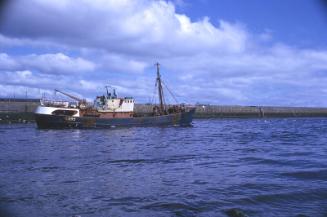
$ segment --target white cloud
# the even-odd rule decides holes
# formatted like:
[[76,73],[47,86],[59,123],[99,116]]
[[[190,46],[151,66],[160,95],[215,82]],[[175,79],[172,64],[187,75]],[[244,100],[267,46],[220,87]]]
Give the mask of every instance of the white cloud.
[[22,84],[23,85],[10,85],[0,84],[0,88],[1,96],[4,97],[8,97],[25,98],[27,92],[27,97],[29,98],[33,98],[38,97],[40,98],[42,93],[52,94],[54,92],[47,89],[44,89],[36,87],[35,88],[31,87],[28,87]]
[[30,67],[45,73],[55,73],[59,74],[66,73],[80,73],[89,71],[93,71],[95,68],[95,64],[90,61],[84,59],[79,57],[73,58],[61,53],[54,54],[47,54],[37,55],[33,54],[31,55],[25,56],[21,59],[21,63],[26,67]]
[[17,62],[15,60],[5,53],[0,53],[0,70],[5,70],[17,68],[18,66]]
[[52,2],[53,1],[20,1],[12,5],[11,10],[6,17],[7,21],[3,26],[3,31],[5,34],[18,37],[45,39],[55,42],[81,47],[88,47],[100,49],[105,49],[110,52],[138,53],[152,55],[159,57],[163,55],[168,55],[179,53],[185,54],[201,52],[207,52],[207,49],[218,52],[240,52],[246,47],[247,33],[241,25],[237,24],[232,24],[225,21],[220,21],[219,26],[214,26],[207,18],[193,23],[188,16],[175,13],[175,8],[172,3],[163,1],[144,1],[140,0],[136,1],[129,0],[119,1],[107,1],[103,0],[91,1],[72,1],[64,0]]
[[32,38],[28,38],[20,36],[17,37],[7,36],[0,33],[0,48],[7,49],[5,48],[16,47],[23,47],[28,46],[36,48],[45,48],[49,49],[51,47],[55,47],[59,49],[66,49],[66,47],[61,44],[60,44],[53,42],[50,41],[46,39],[33,40]]
[[141,73],[144,72],[145,68],[147,67],[147,63],[143,61],[133,59],[130,57],[123,56],[114,54],[104,54],[99,58],[100,60],[99,67],[100,67],[104,70],[108,70],[128,73],[129,72]]
[[[264,30],[257,35],[250,32],[244,24],[222,20],[215,22],[206,17],[199,20],[193,20],[185,14],[177,14],[173,2],[148,0],[90,0],[72,1],[68,0],[48,1],[37,0],[25,1],[21,0],[11,4],[1,28],[0,43],[2,48],[14,47],[24,50],[24,48],[44,50],[43,54],[9,55],[4,52],[0,55],[0,71],[6,72],[6,78],[11,80],[12,85],[28,85],[32,87],[53,88],[58,86],[64,89],[69,88],[76,92],[94,94],[105,85],[107,81],[119,87],[121,93],[135,96],[143,99],[152,94],[152,77],[147,73],[150,69],[154,76],[155,69],[151,67],[157,61],[161,62],[164,77],[170,77],[172,87],[179,96],[191,102],[201,101],[228,104],[292,104],[303,105],[308,104],[325,105],[325,89],[321,83],[327,79],[327,50],[301,49],[273,41],[273,30]],[[322,99],[311,102],[312,95]],[[184,1],[173,1],[176,3],[184,4]],[[74,57],[67,55],[74,52]],[[54,75],[60,75],[58,80]]]
[[[90,91],[94,93],[98,91],[97,87],[100,87],[101,82],[98,83],[100,85],[96,86],[97,83],[76,78],[77,77],[73,77],[51,74],[42,74],[34,72],[27,70],[22,71],[6,71],[1,73],[0,79],[0,83],[2,87],[8,86],[15,87],[13,86],[21,87],[25,87],[25,89],[23,88],[16,89],[14,88],[11,90],[1,92],[1,96],[7,96],[8,93],[11,97],[13,92],[17,95],[24,95],[26,89],[40,89],[37,94],[34,95],[34,97],[41,97],[42,92],[45,92],[53,94],[55,89],[65,90],[72,93],[77,96],[82,97],[80,94],[82,93],[86,94],[86,91]],[[32,97],[32,93],[36,93],[33,90],[30,94]],[[20,92],[21,89],[24,92]]]
[[10,56],[5,53],[0,53],[0,71],[13,70],[34,70],[38,71],[42,73],[59,74],[67,74],[69,73],[74,74],[92,71],[95,71],[96,65],[92,62],[79,57],[75,58],[71,57],[61,53],[51,54],[43,54],[39,55],[33,54],[22,56]]
[[100,90],[98,89],[102,88],[104,87],[100,83],[96,82],[95,82],[84,80],[83,79],[79,81],[80,86],[81,84],[81,89],[95,91]]

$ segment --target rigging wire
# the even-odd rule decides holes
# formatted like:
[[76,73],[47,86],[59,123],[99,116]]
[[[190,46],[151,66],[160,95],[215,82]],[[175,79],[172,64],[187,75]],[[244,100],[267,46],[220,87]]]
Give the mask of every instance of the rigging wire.
[[179,104],[179,103],[172,91],[169,89],[165,82],[162,81],[162,82],[170,94],[177,104]]
[[[164,93],[163,93],[162,94],[162,102],[164,106],[164,109],[166,109],[166,101]],[[157,89],[158,81],[156,81],[155,89],[156,87],[155,91],[156,89],[156,94],[158,90],[157,91],[158,87]],[[163,84],[163,80],[161,78],[161,84]],[[163,90],[162,88],[162,93],[163,91]],[[156,100],[156,97],[155,98]]]
[[154,87],[153,95],[152,96],[150,104],[151,102],[151,104],[155,104],[156,102],[157,97],[156,99],[157,91],[157,82],[156,80]]
[[[168,90],[168,92],[176,103],[179,104],[179,103],[176,97],[165,82],[161,79],[161,82],[164,87]],[[153,97],[155,99],[157,99],[156,95],[159,94],[158,91],[158,80],[156,79],[154,92]],[[166,107],[166,103],[171,100],[168,99],[170,98],[166,98],[166,97],[163,93],[162,95],[162,99],[164,106],[165,107]],[[169,100],[167,101],[165,100]],[[155,102],[156,104],[156,101]]]

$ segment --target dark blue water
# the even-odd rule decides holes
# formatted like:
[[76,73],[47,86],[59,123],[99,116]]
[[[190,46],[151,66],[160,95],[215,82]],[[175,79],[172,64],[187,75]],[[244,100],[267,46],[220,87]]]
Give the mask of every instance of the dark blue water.
[[194,127],[184,128],[173,127],[159,128],[138,128],[99,130],[37,130],[34,125],[0,125],[0,203],[2,215],[22,217],[37,216],[79,216],[83,217],[120,216],[274,216],[327,216],[327,119],[314,118],[310,119],[252,119],[194,120]]

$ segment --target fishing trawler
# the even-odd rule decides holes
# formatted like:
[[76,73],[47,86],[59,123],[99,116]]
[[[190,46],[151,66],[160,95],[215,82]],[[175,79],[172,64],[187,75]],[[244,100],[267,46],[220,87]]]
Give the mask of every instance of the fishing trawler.
[[127,97],[121,98],[117,96],[115,88],[110,92],[108,86],[106,86],[106,94],[101,96],[97,96],[93,104],[88,103],[85,99],[81,99],[72,95],[56,89],[55,91],[75,100],[74,102],[62,101],[57,101],[42,99],[40,101],[40,106],[38,106],[35,112],[35,118],[38,128],[42,129],[47,128],[106,128],[121,127],[144,126],[176,125],[183,126],[191,126],[193,115],[195,111],[195,107],[187,107],[183,105],[173,105],[167,106],[164,102],[164,95],[161,77],[159,69],[159,63],[156,64],[157,69],[156,88],[157,86],[159,101],[159,105],[154,105],[151,115],[141,115],[134,113],[134,106],[135,100],[131,97]]

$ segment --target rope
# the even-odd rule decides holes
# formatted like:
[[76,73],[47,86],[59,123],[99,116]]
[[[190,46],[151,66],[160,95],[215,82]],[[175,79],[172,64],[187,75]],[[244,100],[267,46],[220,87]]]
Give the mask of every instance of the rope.
[[155,82],[155,84],[153,94],[151,100],[151,102],[149,103],[155,104],[156,103],[156,99],[157,87],[157,82]]
[[175,96],[172,92],[164,82],[162,82],[170,94],[173,98],[177,104],[179,104]]

